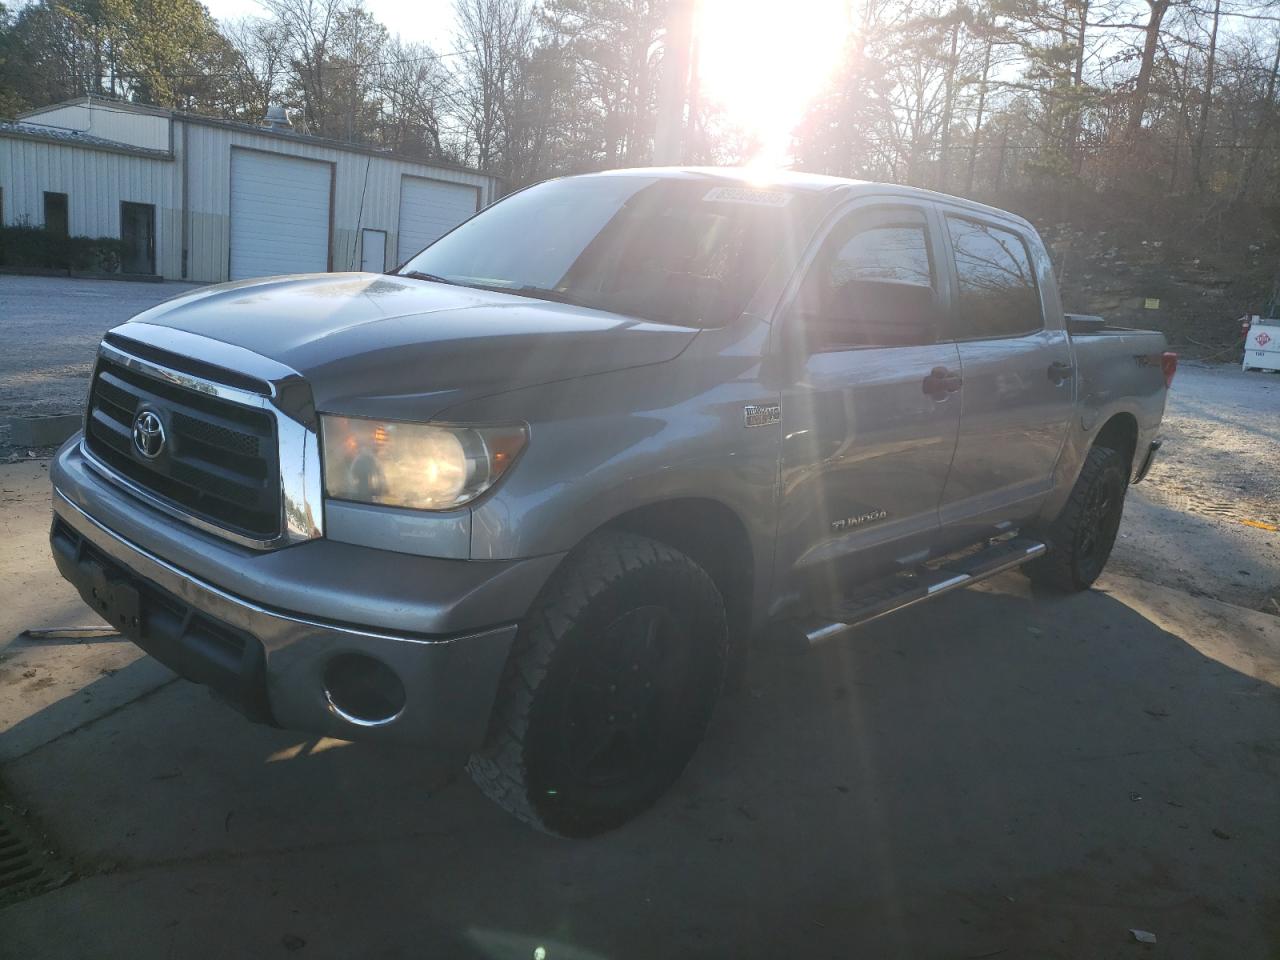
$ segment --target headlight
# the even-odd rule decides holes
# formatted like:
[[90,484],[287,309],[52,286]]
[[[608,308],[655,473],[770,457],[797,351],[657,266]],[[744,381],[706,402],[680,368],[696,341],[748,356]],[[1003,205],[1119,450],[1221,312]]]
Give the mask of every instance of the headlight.
[[405,423],[322,415],[323,469],[327,495],[338,499],[428,510],[446,510],[466,504],[492,486],[512,464],[527,441],[527,429],[522,426],[470,427]]

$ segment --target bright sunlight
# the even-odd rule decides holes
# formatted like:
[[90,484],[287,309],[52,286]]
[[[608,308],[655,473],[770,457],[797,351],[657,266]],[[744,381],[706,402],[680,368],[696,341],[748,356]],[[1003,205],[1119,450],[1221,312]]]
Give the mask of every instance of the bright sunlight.
[[699,0],[696,17],[696,39],[698,47],[698,72],[703,94],[724,106],[728,119],[759,139],[760,146],[752,165],[777,166],[787,161],[791,134],[809,99],[817,93],[835,66],[849,31],[849,0],[796,0],[784,4],[775,0]]

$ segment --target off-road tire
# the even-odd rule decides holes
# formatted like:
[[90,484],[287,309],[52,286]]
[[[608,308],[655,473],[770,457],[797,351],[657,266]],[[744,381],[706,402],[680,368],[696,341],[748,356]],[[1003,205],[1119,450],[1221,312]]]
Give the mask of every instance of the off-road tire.
[[[542,831],[564,837],[588,837],[615,828],[651,806],[679,776],[701,740],[724,682],[729,647],[723,599],[708,574],[687,556],[660,542],[624,531],[593,535],[571,554],[541,593],[522,623],[506,665],[484,747],[469,759],[468,772],[482,792],[514,816]],[[636,780],[606,789],[587,785],[573,760],[591,748],[574,750],[575,738],[589,739],[578,702],[603,698],[605,712],[612,709],[613,694],[591,692],[600,689],[600,660],[623,642],[613,638],[637,617],[653,618],[664,624],[663,650],[687,663],[676,662],[674,681],[638,687],[624,674],[623,686],[659,702],[651,725],[645,726],[651,708],[645,703],[640,724],[648,732],[635,736],[647,745],[635,765]],[[654,632],[641,627],[652,647]],[[650,695],[649,686],[670,688]]]
[[1051,549],[1045,556],[1025,565],[1023,569],[1033,583],[1063,592],[1076,592],[1089,589],[1102,571],[1114,545],[1122,516],[1124,498],[1128,485],[1128,464],[1122,454],[1110,448],[1095,446],[1090,451],[1065,507],[1044,533]]

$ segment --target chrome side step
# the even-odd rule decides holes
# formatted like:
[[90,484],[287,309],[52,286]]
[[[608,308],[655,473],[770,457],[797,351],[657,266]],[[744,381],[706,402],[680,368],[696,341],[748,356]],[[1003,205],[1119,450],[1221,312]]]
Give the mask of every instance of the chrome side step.
[[801,647],[812,647],[887,615],[933,597],[970,585],[1023,564],[1044,554],[1047,548],[1045,543],[1027,538],[1015,538],[997,541],[981,550],[935,568],[924,567],[910,575],[891,578],[880,587],[858,597],[818,623],[800,626]]

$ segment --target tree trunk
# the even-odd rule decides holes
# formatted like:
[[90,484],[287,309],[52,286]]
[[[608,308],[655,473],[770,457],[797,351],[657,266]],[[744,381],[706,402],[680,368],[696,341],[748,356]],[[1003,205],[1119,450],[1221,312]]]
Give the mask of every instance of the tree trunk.
[[1075,100],[1073,104],[1067,131],[1067,154],[1073,158],[1073,170],[1078,177],[1081,172],[1083,163],[1083,150],[1080,141],[1082,130],[1082,114],[1080,89],[1083,85],[1086,38],[1090,5],[1089,0],[1081,0],[1075,43],[1076,53],[1072,81]]
[[1255,137],[1245,169],[1242,173],[1234,201],[1239,202],[1247,192],[1263,150],[1267,137],[1270,132],[1275,90],[1280,69],[1280,44],[1278,44],[1267,84],[1261,115],[1256,126]]
[[1177,182],[1180,164],[1180,152],[1183,133],[1189,126],[1187,115],[1189,92],[1189,73],[1191,54],[1192,49],[1188,48],[1184,62],[1184,67],[1182,73],[1182,93],[1174,136],[1168,190],[1173,193]]
[[1006,123],[1002,132],[997,164],[993,181],[993,192],[998,191],[1003,178],[1008,140],[1008,127]]
[[987,87],[993,44],[993,34],[988,33],[985,47],[983,69],[979,91],[979,97],[967,171],[965,192],[967,196],[972,193],[977,155],[979,146],[979,140],[984,114]]
[[1207,59],[1205,85],[1201,102],[1196,138],[1193,150],[1193,181],[1198,192],[1204,192],[1203,154],[1213,94],[1217,36],[1219,25],[1221,0],[1215,0],[1215,5]]
[[937,189],[941,192],[945,190],[948,177],[948,154],[950,147],[950,131],[955,93],[954,82],[957,59],[958,37],[961,23],[959,7],[953,14],[954,19],[951,36],[950,53],[946,77],[946,90],[942,123]]
[[1127,139],[1131,142],[1136,139],[1141,128],[1145,112],[1162,21],[1169,7],[1171,0],[1147,0],[1151,10],[1149,20],[1145,30],[1144,46],[1138,74],[1136,80],[1127,133]]
[[692,0],[674,0],[669,7],[663,46],[662,74],[659,85],[658,113],[656,119],[653,158],[655,165],[679,164],[682,154],[683,124],[686,101],[692,31],[693,5]]

